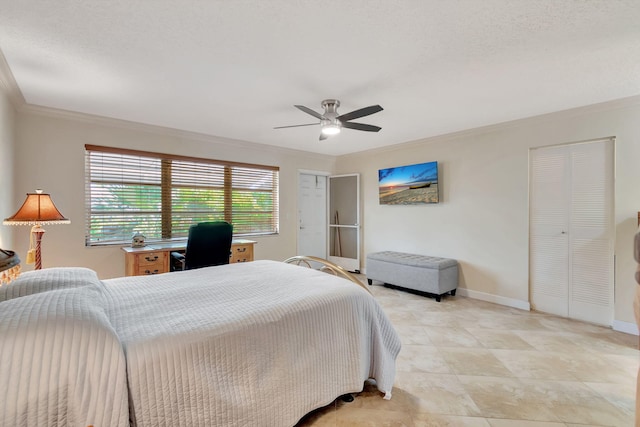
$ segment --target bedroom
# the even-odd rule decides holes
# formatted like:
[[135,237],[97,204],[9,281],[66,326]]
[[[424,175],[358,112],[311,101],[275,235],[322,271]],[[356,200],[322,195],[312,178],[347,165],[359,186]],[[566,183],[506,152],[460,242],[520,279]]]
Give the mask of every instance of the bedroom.
[[[72,221],[70,225],[48,227],[43,249],[45,267],[81,265],[96,270],[102,278],[121,276],[125,270],[120,248],[88,248],[84,246],[84,144],[107,145],[247,162],[280,165],[280,232],[278,236],[257,238],[256,259],[282,260],[296,253],[296,199],[285,195],[295,194],[298,169],[361,174],[363,253],[389,249],[453,257],[461,262],[461,287],[474,297],[513,307],[521,307],[529,303],[528,250],[528,159],[530,148],[616,136],[615,224],[616,264],[615,304],[612,328],[629,333],[637,334],[631,304],[635,290],[631,239],[637,224],[639,170],[636,165],[640,154],[640,90],[637,85],[606,100],[584,96],[584,101],[553,110],[512,117],[492,123],[506,122],[487,127],[470,126],[457,133],[441,132],[432,137],[418,136],[405,138],[397,145],[364,152],[336,155],[285,149],[226,138],[139,124],[134,115],[123,117],[129,122],[41,107],[20,101],[3,66],[0,155],[0,208],[3,219],[12,214],[22,201],[25,193],[41,187],[53,194],[57,205]],[[378,205],[375,175],[379,168],[413,163],[436,160],[442,163],[443,202],[436,206],[390,209]],[[292,98],[282,102],[282,112],[269,123],[264,132],[273,132],[270,127],[305,120],[291,106],[295,103],[312,103],[316,94],[308,94],[301,100]],[[0,227],[0,246],[25,254],[28,247],[27,229]],[[637,76],[639,59],[629,55],[625,74]],[[374,93],[360,98],[370,104],[378,102],[388,111],[393,109]],[[312,132],[299,139],[301,144],[317,144],[317,134]],[[470,108],[461,102],[455,112],[463,116]],[[424,115],[435,118],[436,107],[430,106]],[[457,102],[463,101],[465,96],[450,94]],[[340,144],[349,146],[346,132]],[[610,72],[609,67],[603,65],[600,72]],[[382,134],[393,125],[383,125]],[[478,191],[478,181],[483,183],[482,191]]]

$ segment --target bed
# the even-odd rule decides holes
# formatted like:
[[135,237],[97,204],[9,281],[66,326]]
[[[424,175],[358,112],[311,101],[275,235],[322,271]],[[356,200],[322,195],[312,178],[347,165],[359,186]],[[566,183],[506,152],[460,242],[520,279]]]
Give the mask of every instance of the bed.
[[341,395],[361,391],[366,379],[374,379],[382,397],[390,399],[395,373],[395,360],[400,349],[399,338],[385,314],[368,291],[347,280],[312,269],[275,261],[255,261],[158,275],[99,280],[94,271],[82,268],[56,268],[27,272],[10,285],[0,288],[0,425],[157,426],[281,426],[294,425],[309,411],[327,405]]

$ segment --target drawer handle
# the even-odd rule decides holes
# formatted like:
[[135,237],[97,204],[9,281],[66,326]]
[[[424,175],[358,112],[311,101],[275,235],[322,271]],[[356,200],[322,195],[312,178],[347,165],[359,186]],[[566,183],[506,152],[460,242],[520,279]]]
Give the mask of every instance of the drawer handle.
[[145,270],[145,274],[149,275],[158,274],[160,270],[156,269],[152,271],[150,270]]
[[245,252],[247,248],[245,247],[241,248],[237,248],[237,250],[236,248],[237,252],[241,252],[241,253]]
[[158,256],[156,255],[153,257],[147,256],[145,257],[146,261],[152,262],[158,260]]

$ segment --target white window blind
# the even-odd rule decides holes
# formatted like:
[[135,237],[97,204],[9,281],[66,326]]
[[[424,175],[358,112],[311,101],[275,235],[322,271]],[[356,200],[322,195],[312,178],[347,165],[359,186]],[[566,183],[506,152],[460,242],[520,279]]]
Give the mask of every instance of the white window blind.
[[225,220],[233,225],[234,235],[248,236],[278,233],[279,220],[278,215],[278,167],[237,163],[107,147],[85,145],[86,173],[86,246],[129,243],[134,233],[144,233],[148,242],[175,239],[185,239],[192,224],[207,221]]

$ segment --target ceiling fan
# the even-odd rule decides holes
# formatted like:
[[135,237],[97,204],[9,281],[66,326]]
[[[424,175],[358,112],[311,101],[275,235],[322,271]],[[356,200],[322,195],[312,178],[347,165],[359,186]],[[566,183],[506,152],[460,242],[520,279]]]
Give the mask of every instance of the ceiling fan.
[[338,115],[337,109],[340,105],[340,101],[333,99],[327,99],[322,101],[321,105],[325,111],[323,115],[307,107],[300,105],[295,105],[295,107],[308,114],[320,120],[320,123],[315,123],[296,125],[275,127],[274,129],[278,129],[304,126],[321,125],[321,132],[319,140],[327,139],[330,136],[340,133],[341,128],[345,128],[363,131],[374,132],[379,132],[381,128],[373,125],[351,122],[351,120],[367,116],[383,110],[380,105],[375,105],[359,109],[342,115]]

